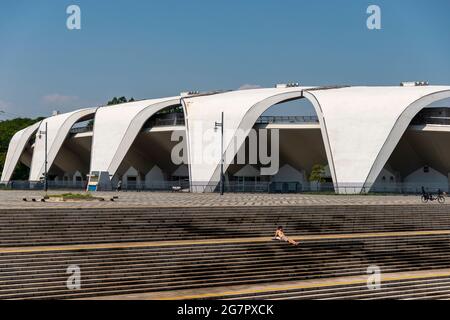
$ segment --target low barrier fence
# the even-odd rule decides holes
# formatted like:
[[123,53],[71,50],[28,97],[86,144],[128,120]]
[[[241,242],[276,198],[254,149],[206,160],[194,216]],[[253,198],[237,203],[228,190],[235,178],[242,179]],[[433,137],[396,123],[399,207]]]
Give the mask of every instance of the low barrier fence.
[[[413,184],[407,183],[391,185],[374,185],[370,187],[366,186],[348,184],[318,183],[282,182],[225,182],[224,187],[224,193],[328,193],[351,194],[422,194],[422,188],[420,184]],[[185,179],[180,181],[139,182],[132,181],[120,184],[114,183],[99,186],[98,191],[158,191],[181,192],[220,192],[220,184],[202,183],[191,183]],[[48,190],[74,190],[83,191],[87,189],[87,181],[48,181]],[[9,183],[0,185],[0,189],[19,190],[44,190],[44,182],[16,181],[10,181]],[[430,193],[447,192],[449,187],[442,186],[437,184],[424,187],[425,191]]]

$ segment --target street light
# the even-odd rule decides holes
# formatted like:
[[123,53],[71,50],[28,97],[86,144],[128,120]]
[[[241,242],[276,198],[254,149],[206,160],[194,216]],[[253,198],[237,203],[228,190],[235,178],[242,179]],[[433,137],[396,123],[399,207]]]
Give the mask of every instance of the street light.
[[44,170],[44,189],[47,194],[48,188],[48,182],[47,161],[47,140],[48,124],[49,123],[45,122],[45,130],[43,131],[39,131],[39,140],[41,137],[41,135],[45,135],[45,153]]
[[221,130],[221,156],[220,165],[221,169],[220,174],[220,195],[223,195],[224,193],[224,175],[223,170],[224,162],[223,147],[224,127],[224,114],[222,111],[221,116],[221,122],[215,122],[215,125],[214,130],[216,131],[220,126]]

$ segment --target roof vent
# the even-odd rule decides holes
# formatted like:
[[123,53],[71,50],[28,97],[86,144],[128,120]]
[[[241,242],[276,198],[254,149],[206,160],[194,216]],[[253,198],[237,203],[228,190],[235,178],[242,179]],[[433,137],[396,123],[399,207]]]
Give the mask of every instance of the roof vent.
[[285,84],[276,84],[276,88],[285,88],[298,87],[301,85],[298,83],[287,83]]
[[52,112],[52,116],[55,116],[60,114],[61,113],[57,110],[55,110]]
[[405,87],[424,86],[428,86],[429,84],[429,82],[427,81],[417,81],[415,82],[401,82],[400,86]]
[[181,92],[180,95],[181,97],[185,97],[194,95],[198,95],[199,93],[199,91],[188,91],[186,92]]

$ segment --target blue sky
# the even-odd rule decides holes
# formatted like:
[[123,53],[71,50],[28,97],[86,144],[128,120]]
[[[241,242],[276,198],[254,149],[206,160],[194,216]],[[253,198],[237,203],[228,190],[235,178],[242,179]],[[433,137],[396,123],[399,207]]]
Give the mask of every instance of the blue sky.
[[[186,90],[236,89],[244,85],[272,86],[276,83],[294,81],[309,85],[347,84],[358,85],[396,85],[403,80],[427,80],[434,84],[450,84],[450,0],[415,1],[399,0],[391,1],[335,0],[297,1],[277,0],[239,1],[231,0],[151,1],[137,0],[117,1],[95,0],[68,1],[64,0],[1,0],[0,5],[0,109],[8,112],[1,117],[49,115],[52,110],[68,111],[79,107],[96,106],[104,103],[113,96],[123,95],[140,99],[174,95]],[[366,28],[366,8],[372,4],[380,5],[382,12],[382,30],[371,31]],[[81,7],[82,29],[69,31],[66,27],[66,7],[73,3]]]

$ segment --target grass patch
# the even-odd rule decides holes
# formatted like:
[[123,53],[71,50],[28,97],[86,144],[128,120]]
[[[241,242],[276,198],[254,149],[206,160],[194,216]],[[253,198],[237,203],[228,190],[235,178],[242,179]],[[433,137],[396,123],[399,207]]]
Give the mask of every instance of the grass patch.
[[92,200],[96,198],[89,193],[82,194],[76,193],[66,193],[62,194],[52,194],[45,197],[47,199],[51,197],[61,198],[64,200]]

